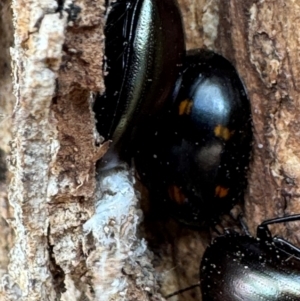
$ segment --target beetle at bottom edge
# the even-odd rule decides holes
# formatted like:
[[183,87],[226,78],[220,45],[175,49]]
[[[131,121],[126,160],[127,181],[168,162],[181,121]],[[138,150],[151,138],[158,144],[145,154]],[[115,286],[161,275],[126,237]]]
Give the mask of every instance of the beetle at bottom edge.
[[300,220],[300,214],[267,220],[257,227],[257,237],[255,238],[249,235],[242,235],[232,231],[227,231],[224,235],[217,237],[204,253],[200,268],[200,282],[203,299],[203,301],[300,301],[300,249],[282,238],[271,235],[268,225],[278,223],[288,222]]

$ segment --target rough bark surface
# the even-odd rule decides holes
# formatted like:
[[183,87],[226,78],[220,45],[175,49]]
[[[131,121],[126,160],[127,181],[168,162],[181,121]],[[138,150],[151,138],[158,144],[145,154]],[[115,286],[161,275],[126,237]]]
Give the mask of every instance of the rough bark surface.
[[10,1],[2,1],[0,5],[0,64],[1,68],[0,81],[1,92],[0,93],[0,227],[1,231],[0,240],[0,278],[7,272],[8,258],[8,251],[12,248],[13,240],[13,232],[11,228],[8,224],[9,221],[12,217],[12,209],[9,205],[7,195],[7,185],[10,177],[7,171],[6,162],[7,155],[9,151],[9,142],[11,139],[11,130],[13,110],[15,103],[15,98],[12,92],[11,63],[9,48],[12,46],[13,38],[12,16],[11,12]]
[[[1,42],[0,61],[2,65],[0,105],[7,119],[0,124],[1,147],[6,153],[11,135],[10,116],[15,105],[12,150],[9,162],[12,175],[9,198],[14,210],[14,218],[11,223],[16,235],[6,275],[2,279],[2,296],[7,300],[163,300],[160,294],[165,295],[198,282],[201,257],[212,236],[209,230],[196,231],[182,226],[172,220],[149,222],[147,218],[147,193],[141,188],[145,218],[143,228],[140,224],[142,216],[138,199],[133,187],[134,181],[133,175],[125,165],[111,172],[97,174],[95,164],[106,149],[95,130],[95,123],[91,107],[91,92],[103,91],[102,69],[105,10],[104,1],[29,1],[15,0],[13,4],[15,37],[12,51],[13,73],[15,85],[16,107],[11,89],[8,49],[11,44],[9,23],[10,13],[8,2],[1,6],[0,38]],[[206,47],[222,54],[234,64],[245,83],[251,101],[254,133],[253,153],[243,211],[251,231],[264,219],[300,212],[299,197],[300,166],[299,141],[299,102],[297,78],[299,67],[299,23],[300,7],[296,1],[266,0],[262,1],[216,0],[179,0],[185,25],[187,49]],[[11,247],[11,233],[3,218],[4,230],[0,239],[0,268],[6,273],[7,259],[6,250]],[[276,232],[295,243],[300,243],[299,222],[273,228]],[[182,301],[202,300],[198,288],[168,299]],[[9,219],[4,187],[0,196],[2,217]]]
[[95,165],[105,150],[106,144],[100,146],[100,138],[95,130],[95,122],[91,107],[91,91],[103,91],[102,69],[103,55],[103,27],[105,16],[104,1],[59,2],[50,0],[25,2],[15,0],[13,4],[15,37],[12,53],[13,69],[17,102],[14,117],[14,135],[10,165],[13,175],[10,187],[10,202],[14,209],[14,220],[12,224],[16,234],[14,246],[11,251],[8,272],[3,278],[3,292],[7,300],[149,300],[150,293],[156,300],[160,299],[153,276],[153,270],[145,242],[137,237],[137,227],[140,221],[140,212],[133,188],[134,180],[126,166],[111,173],[99,175],[97,179]]
[[[266,219],[300,212],[299,193],[299,172],[300,168],[299,145],[299,90],[297,82],[297,76],[300,65],[299,56],[299,5],[294,1],[281,1],[271,0],[263,1],[213,0],[209,1],[193,0],[179,0],[185,25],[187,49],[206,47],[223,55],[234,64],[244,82],[249,94],[252,110],[254,138],[252,159],[248,176],[248,187],[245,193],[245,203],[242,209],[245,215],[246,222],[254,235],[256,227],[260,222]],[[153,232],[148,236],[158,258],[163,258],[158,265],[165,275],[162,286],[163,295],[199,282],[199,265],[203,252],[212,237],[208,231],[194,231],[170,222],[166,227],[166,233],[163,238],[159,229]],[[271,228],[273,233],[281,235],[299,246],[300,240],[299,221]],[[172,297],[171,301],[183,301],[201,300],[200,290],[197,289]]]

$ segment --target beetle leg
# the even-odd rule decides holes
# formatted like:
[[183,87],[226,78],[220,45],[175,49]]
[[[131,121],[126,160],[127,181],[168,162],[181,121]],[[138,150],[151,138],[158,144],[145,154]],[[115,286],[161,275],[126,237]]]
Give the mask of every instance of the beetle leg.
[[281,249],[284,252],[294,257],[295,257],[300,260],[300,248],[297,247],[288,241],[280,237],[275,237],[277,236],[273,237],[273,241],[277,248]]
[[300,214],[294,214],[296,215],[292,215],[281,217],[276,218],[267,220],[263,222],[262,222],[260,226],[265,226],[273,224],[288,222],[295,221],[300,221]]
[[251,236],[249,229],[246,223],[243,218],[243,213],[241,213],[238,215],[238,219],[240,224],[242,228],[244,233],[249,236]]
[[200,282],[198,282],[198,283],[185,288],[172,293],[164,297],[166,299],[168,299],[176,295],[183,293],[187,291],[195,288],[200,286]]
[[[267,220],[261,223],[257,228],[257,238],[261,240],[262,241],[266,241],[273,242],[273,238],[271,233],[268,227],[268,225],[281,223],[288,222],[296,221],[300,221],[300,214],[295,214],[297,215],[293,215],[282,217],[276,218]],[[285,244],[288,245],[288,243]]]

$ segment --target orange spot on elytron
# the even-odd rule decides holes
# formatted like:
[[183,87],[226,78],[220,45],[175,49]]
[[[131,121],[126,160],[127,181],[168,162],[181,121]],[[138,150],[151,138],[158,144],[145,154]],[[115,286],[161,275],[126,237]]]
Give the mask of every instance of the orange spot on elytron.
[[180,205],[184,203],[186,199],[185,195],[182,192],[180,188],[174,185],[168,188],[168,193],[171,200],[176,202],[176,203]]
[[221,186],[217,186],[215,189],[215,196],[222,198],[227,196],[229,189],[230,188],[226,188]]
[[189,99],[186,99],[182,101],[179,105],[179,115],[183,115],[184,114],[189,115],[191,111],[191,109],[193,105],[193,101]]
[[230,138],[233,133],[234,132],[230,132],[230,130],[226,127],[221,126],[223,125],[217,125],[214,130],[215,136],[222,138],[226,141],[230,139]]

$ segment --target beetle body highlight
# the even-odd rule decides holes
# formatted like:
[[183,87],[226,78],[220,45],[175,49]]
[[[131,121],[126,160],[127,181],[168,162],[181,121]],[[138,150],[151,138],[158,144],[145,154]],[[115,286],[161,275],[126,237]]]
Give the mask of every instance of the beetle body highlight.
[[120,0],[113,4],[107,18],[107,23],[105,28],[106,44],[105,54],[108,74],[105,78],[106,93],[97,97],[94,106],[95,116],[97,120],[97,131],[107,140],[113,140],[110,149],[103,159],[101,164],[104,168],[108,168],[110,162],[114,161],[114,157],[125,157],[124,152],[130,142],[132,131],[139,121],[148,116],[159,112],[164,107],[165,102],[172,90],[181,68],[184,50],[184,37],[181,17],[177,3],[173,0],[138,0],[124,1]]
[[269,301],[296,301],[300,300],[300,249],[283,239],[278,237],[273,237],[267,227],[270,224],[300,220],[300,215],[296,215],[270,220],[263,223],[258,227],[257,239],[248,235],[242,235],[232,231],[228,232],[224,235],[216,238],[212,244],[206,250],[203,257],[200,270],[200,278],[203,301],[258,301],[262,300]]
[[137,149],[135,157],[136,166],[142,182],[148,187],[158,208],[164,207],[166,211],[179,220],[187,224],[197,226],[215,221],[220,214],[228,212],[242,197],[246,182],[246,173],[249,161],[252,139],[250,104],[243,85],[235,69],[225,58],[210,51],[196,51],[188,53],[181,78],[177,82],[176,88],[173,94],[174,100],[168,111],[161,116],[159,120],[153,119],[151,124],[145,124],[137,138]]

